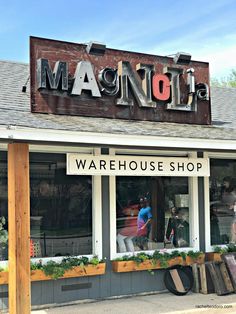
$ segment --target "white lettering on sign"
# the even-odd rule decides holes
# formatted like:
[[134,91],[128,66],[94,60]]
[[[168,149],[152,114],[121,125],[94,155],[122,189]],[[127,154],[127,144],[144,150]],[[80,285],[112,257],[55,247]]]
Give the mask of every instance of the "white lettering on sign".
[[97,156],[89,155],[84,155],[72,153],[67,153],[67,175],[111,175],[134,176],[191,176],[210,176],[209,165],[209,160],[206,158],[187,158],[139,156],[124,156],[118,155],[114,156],[104,155]]

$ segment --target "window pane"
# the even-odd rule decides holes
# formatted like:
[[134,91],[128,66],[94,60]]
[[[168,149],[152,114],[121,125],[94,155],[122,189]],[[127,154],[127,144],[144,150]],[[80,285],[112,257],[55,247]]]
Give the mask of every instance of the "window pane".
[[236,220],[235,216],[236,212],[236,161],[234,160],[212,159],[210,162],[210,210],[211,234],[211,245],[223,244],[227,244],[231,242],[236,242]]
[[0,154],[0,260],[7,260],[8,258],[8,207],[7,186],[7,153],[1,151]]
[[92,181],[91,176],[66,176],[66,156],[63,154],[50,154],[30,153],[30,178],[31,200],[31,257],[48,257],[70,255],[79,255],[92,254]]
[[117,252],[128,252],[144,250],[163,249],[161,248],[189,247],[189,207],[188,184],[188,178],[176,177],[117,177],[117,232]]

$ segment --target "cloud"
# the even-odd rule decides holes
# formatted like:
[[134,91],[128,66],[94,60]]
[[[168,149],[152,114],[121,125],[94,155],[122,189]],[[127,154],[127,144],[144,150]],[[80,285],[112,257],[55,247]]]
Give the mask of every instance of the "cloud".
[[210,76],[212,77],[216,77],[220,78],[228,76],[232,68],[236,69],[236,60],[235,56],[236,48],[236,44],[233,44],[233,45],[216,50],[211,50],[211,51],[207,53],[203,51],[202,53],[199,53],[199,58],[197,59],[205,60],[209,62],[210,72]]

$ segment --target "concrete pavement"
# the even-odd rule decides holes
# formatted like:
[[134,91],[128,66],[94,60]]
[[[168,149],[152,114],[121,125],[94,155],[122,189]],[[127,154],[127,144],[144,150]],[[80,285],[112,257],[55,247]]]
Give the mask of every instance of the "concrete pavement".
[[214,294],[203,295],[203,294],[190,293],[185,296],[176,296],[167,292],[165,293],[161,293],[149,295],[141,295],[116,299],[111,299],[102,301],[86,302],[81,302],[75,305],[70,305],[34,311],[31,313],[38,314],[94,314],[92,313],[101,314],[108,313],[117,314],[128,314],[132,313],[139,314],[166,314],[164,313],[175,314],[202,313],[214,314],[229,313],[236,313],[236,294],[232,294],[224,296],[218,296]]

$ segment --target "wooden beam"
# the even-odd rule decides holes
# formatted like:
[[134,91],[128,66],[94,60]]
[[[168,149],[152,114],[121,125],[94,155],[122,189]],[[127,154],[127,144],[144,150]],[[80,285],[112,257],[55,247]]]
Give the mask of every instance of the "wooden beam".
[[29,148],[28,144],[18,143],[8,144],[8,196],[9,246],[9,314],[29,314],[31,306],[30,293],[30,201],[29,178]]

